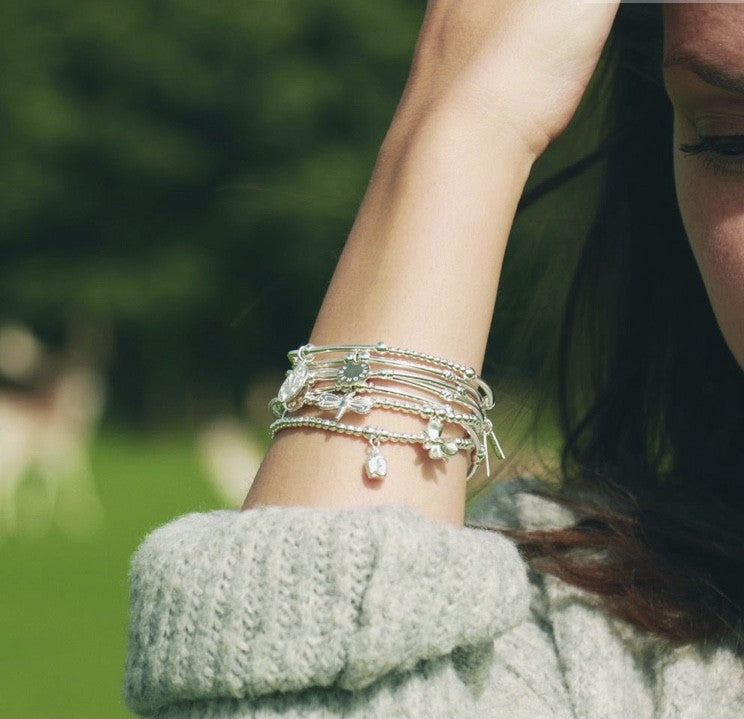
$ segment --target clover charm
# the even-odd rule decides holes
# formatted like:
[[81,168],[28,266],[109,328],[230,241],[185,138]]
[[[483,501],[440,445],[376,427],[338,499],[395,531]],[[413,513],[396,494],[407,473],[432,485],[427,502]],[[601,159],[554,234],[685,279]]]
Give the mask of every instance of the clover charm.
[[456,440],[445,441],[441,436],[443,425],[442,421],[437,418],[433,418],[429,422],[424,434],[429,438],[423,444],[424,449],[428,450],[429,457],[433,459],[446,459],[457,454],[459,448]]

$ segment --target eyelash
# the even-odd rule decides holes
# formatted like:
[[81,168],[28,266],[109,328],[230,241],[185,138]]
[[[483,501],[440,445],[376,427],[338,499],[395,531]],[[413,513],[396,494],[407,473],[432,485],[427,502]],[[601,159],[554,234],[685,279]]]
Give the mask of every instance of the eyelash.
[[731,175],[744,174],[744,135],[722,135],[720,136],[701,136],[698,144],[681,144],[678,149],[687,156],[699,154],[705,167],[711,169],[715,175]]

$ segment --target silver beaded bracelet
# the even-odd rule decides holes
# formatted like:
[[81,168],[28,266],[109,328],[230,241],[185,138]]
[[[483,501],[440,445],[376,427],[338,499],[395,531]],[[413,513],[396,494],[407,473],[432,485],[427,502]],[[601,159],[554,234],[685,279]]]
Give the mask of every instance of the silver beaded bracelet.
[[[368,479],[381,479],[387,475],[387,463],[378,446],[384,441],[420,443],[433,459],[446,460],[461,450],[470,450],[469,480],[484,460],[489,475],[488,441],[502,460],[504,456],[486,413],[493,405],[493,396],[489,387],[472,368],[432,355],[389,346],[381,342],[374,345],[305,345],[287,354],[292,366],[270,406],[277,419],[270,427],[272,439],[280,429],[291,427],[310,427],[364,437],[371,443],[365,466]],[[383,428],[347,424],[339,421],[348,410],[364,416],[374,407],[418,414],[429,420],[426,430],[418,434],[397,433]],[[335,410],[335,419],[286,416],[307,405],[313,405],[323,410]],[[446,422],[460,425],[469,436],[446,438],[441,435]],[[460,404],[466,412],[455,412],[454,404]],[[378,378],[385,381],[381,384],[370,380]]]
[[350,435],[360,436],[369,439],[371,448],[365,464],[366,475],[370,479],[383,479],[387,473],[387,462],[379,449],[380,442],[420,443],[429,453],[429,457],[435,459],[444,459],[455,454],[462,449],[472,450],[474,446],[473,440],[462,438],[454,438],[446,440],[441,437],[441,425],[438,420],[432,420],[423,433],[416,434],[397,432],[378,427],[352,425],[328,419],[311,417],[287,417],[275,420],[270,427],[272,439],[280,429],[291,427],[308,427],[324,429]]

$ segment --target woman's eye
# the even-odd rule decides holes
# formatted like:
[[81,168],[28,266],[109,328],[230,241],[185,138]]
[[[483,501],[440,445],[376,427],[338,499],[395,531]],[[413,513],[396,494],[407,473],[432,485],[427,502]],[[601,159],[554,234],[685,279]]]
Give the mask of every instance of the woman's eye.
[[723,135],[719,136],[701,136],[699,142],[695,144],[681,144],[678,149],[687,156],[700,155],[704,166],[711,169],[715,174],[728,175],[744,174],[744,135]]

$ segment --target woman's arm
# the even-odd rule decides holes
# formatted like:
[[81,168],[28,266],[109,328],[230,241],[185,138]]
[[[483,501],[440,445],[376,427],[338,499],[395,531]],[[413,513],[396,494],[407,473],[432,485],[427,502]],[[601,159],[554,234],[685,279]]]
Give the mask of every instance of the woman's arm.
[[[422,120],[418,131],[405,133],[406,112],[393,124],[379,154],[375,170],[310,337],[311,344],[385,342],[451,359],[481,370],[495,299],[500,268],[515,209],[533,162],[531,156],[507,134],[493,140],[487,132],[477,132],[477,124],[450,108]],[[463,521],[467,456],[462,451],[445,463],[432,461],[417,445],[385,445],[389,476],[375,490],[362,480],[362,464],[366,454],[367,440],[312,430],[292,429],[278,433],[247,496],[245,508],[259,504],[319,505],[336,507],[398,502],[408,504],[430,517],[458,524]],[[362,423],[418,433],[425,424],[419,419],[377,409],[364,417]]]
[[[368,188],[309,339],[312,344],[373,344],[377,341],[438,355],[481,371],[504,252],[516,208],[534,160],[570,119],[590,77],[614,15],[614,7],[552,0],[538,2],[473,0],[469,3],[446,0],[429,3],[406,89],[380,151]],[[371,486],[361,476],[367,440],[316,430],[294,428],[280,432],[269,449],[242,508],[265,504],[343,507],[397,503],[409,505],[427,517],[459,526],[463,523],[467,458],[462,451],[445,463],[432,460],[417,446],[392,444],[384,447],[390,471],[381,485]],[[403,432],[421,432],[424,420],[379,409],[355,421]],[[583,47],[575,49],[577,22],[583,19]]]

